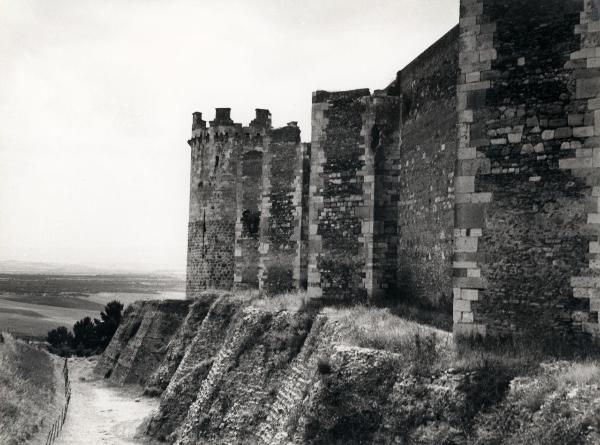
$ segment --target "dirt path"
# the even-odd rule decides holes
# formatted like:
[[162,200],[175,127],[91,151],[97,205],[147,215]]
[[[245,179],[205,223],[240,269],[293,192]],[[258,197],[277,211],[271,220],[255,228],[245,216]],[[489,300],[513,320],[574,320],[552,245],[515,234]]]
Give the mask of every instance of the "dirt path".
[[105,443],[110,445],[137,444],[144,443],[133,439],[138,427],[142,422],[158,405],[158,400],[141,396],[139,388],[135,390],[128,388],[112,387],[91,375],[95,363],[84,359],[69,359],[69,366],[72,389],[72,396],[65,424],[55,445],[88,445]]

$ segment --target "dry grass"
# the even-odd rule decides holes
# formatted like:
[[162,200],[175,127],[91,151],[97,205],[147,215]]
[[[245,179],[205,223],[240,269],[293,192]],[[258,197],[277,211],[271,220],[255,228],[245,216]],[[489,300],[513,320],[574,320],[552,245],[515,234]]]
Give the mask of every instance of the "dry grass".
[[38,431],[47,412],[48,407],[52,405],[55,392],[54,365],[48,353],[36,349],[22,342],[16,340],[8,334],[1,334],[4,340],[0,345],[0,443],[8,445],[18,445],[26,442]]
[[557,382],[560,387],[587,386],[588,385],[600,385],[600,364],[596,361],[585,361],[587,362],[574,363],[570,364],[564,371],[557,375]]
[[384,309],[365,306],[355,306],[357,307],[336,309],[328,308],[324,311],[329,317],[340,321],[345,328],[344,343],[357,346],[398,352],[402,352],[418,338],[423,338],[433,336],[437,338],[436,345],[440,350],[444,348],[451,348],[450,337],[446,332],[419,324],[415,322],[401,318],[390,313],[389,309]]
[[310,300],[306,292],[297,291],[295,292],[290,292],[274,296],[266,296],[264,295],[259,297],[252,302],[252,306],[263,310],[271,312],[286,311],[295,312],[304,310],[307,306]]
[[352,308],[328,308],[324,311],[329,317],[339,321],[343,334],[340,342],[348,345],[389,351],[401,354],[403,363],[411,374],[418,376],[428,375],[444,367],[452,353],[453,349],[450,334],[440,330],[422,325],[399,317],[390,313],[389,309],[385,309],[363,306],[357,306]]

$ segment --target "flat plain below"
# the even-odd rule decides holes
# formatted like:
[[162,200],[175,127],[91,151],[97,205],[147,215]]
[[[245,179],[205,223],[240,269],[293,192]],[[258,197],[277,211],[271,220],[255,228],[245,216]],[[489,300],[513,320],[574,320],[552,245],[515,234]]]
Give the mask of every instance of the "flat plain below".
[[185,299],[184,280],[177,276],[153,275],[59,275],[37,274],[0,274],[0,331],[10,332],[17,336],[29,338],[44,338],[48,331],[59,326],[65,326],[70,329],[75,322],[87,316],[97,318],[105,305],[112,300],[118,300],[126,306],[137,300],[168,299]]

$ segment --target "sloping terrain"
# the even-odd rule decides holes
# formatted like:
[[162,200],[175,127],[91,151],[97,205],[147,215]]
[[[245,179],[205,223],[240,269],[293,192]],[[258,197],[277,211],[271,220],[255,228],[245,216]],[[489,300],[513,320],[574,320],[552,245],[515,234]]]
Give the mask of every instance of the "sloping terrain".
[[26,343],[15,339],[8,334],[0,334],[0,443],[6,445],[17,445],[27,443],[32,443],[32,438],[41,443],[44,425],[50,425],[55,419],[55,413],[60,411],[62,400],[58,395],[57,386],[60,367],[47,352],[37,349]]
[[600,368],[597,362],[536,362],[530,353],[487,352],[456,347],[450,334],[395,317],[385,310],[359,307],[351,309],[318,309],[301,303],[301,294],[260,301],[248,295],[225,293],[206,293],[189,305],[187,315],[178,305],[178,328],[167,338],[161,362],[150,360],[154,373],[137,370],[148,361],[132,360],[126,356],[156,347],[156,335],[142,335],[132,346],[124,332],[139,322],[141,327],[149,317],[165,318],[165,313],[148,302],[135,306],[98,365],[97,372],[123,367],[128,372],[118,371],[119,376],[130,375],[160,396],[159,406],[145,426],[146,438],[176,444],[365,444],[600,444]]

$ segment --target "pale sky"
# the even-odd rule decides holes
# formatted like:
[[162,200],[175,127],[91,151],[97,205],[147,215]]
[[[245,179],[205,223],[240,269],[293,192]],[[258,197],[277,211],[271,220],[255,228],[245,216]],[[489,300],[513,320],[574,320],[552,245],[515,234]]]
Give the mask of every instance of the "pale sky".
[[233,119],[246,125],[253,117],[255,108],[270,108],[275,127],[293,120],[299,121],[305,142],[310,139],[311,92],[318,89],[337,90],[361,88],[382,89],[395,78],[395,73],[458,23],[459,0],[0,0],[0,260],[60,262],[119,268],[183,270],[185,265],[188,211],[189,149],[186,142],[191,132],[191,113],[199,110],[207,121],[214,117],[214,107],[231,107]]

